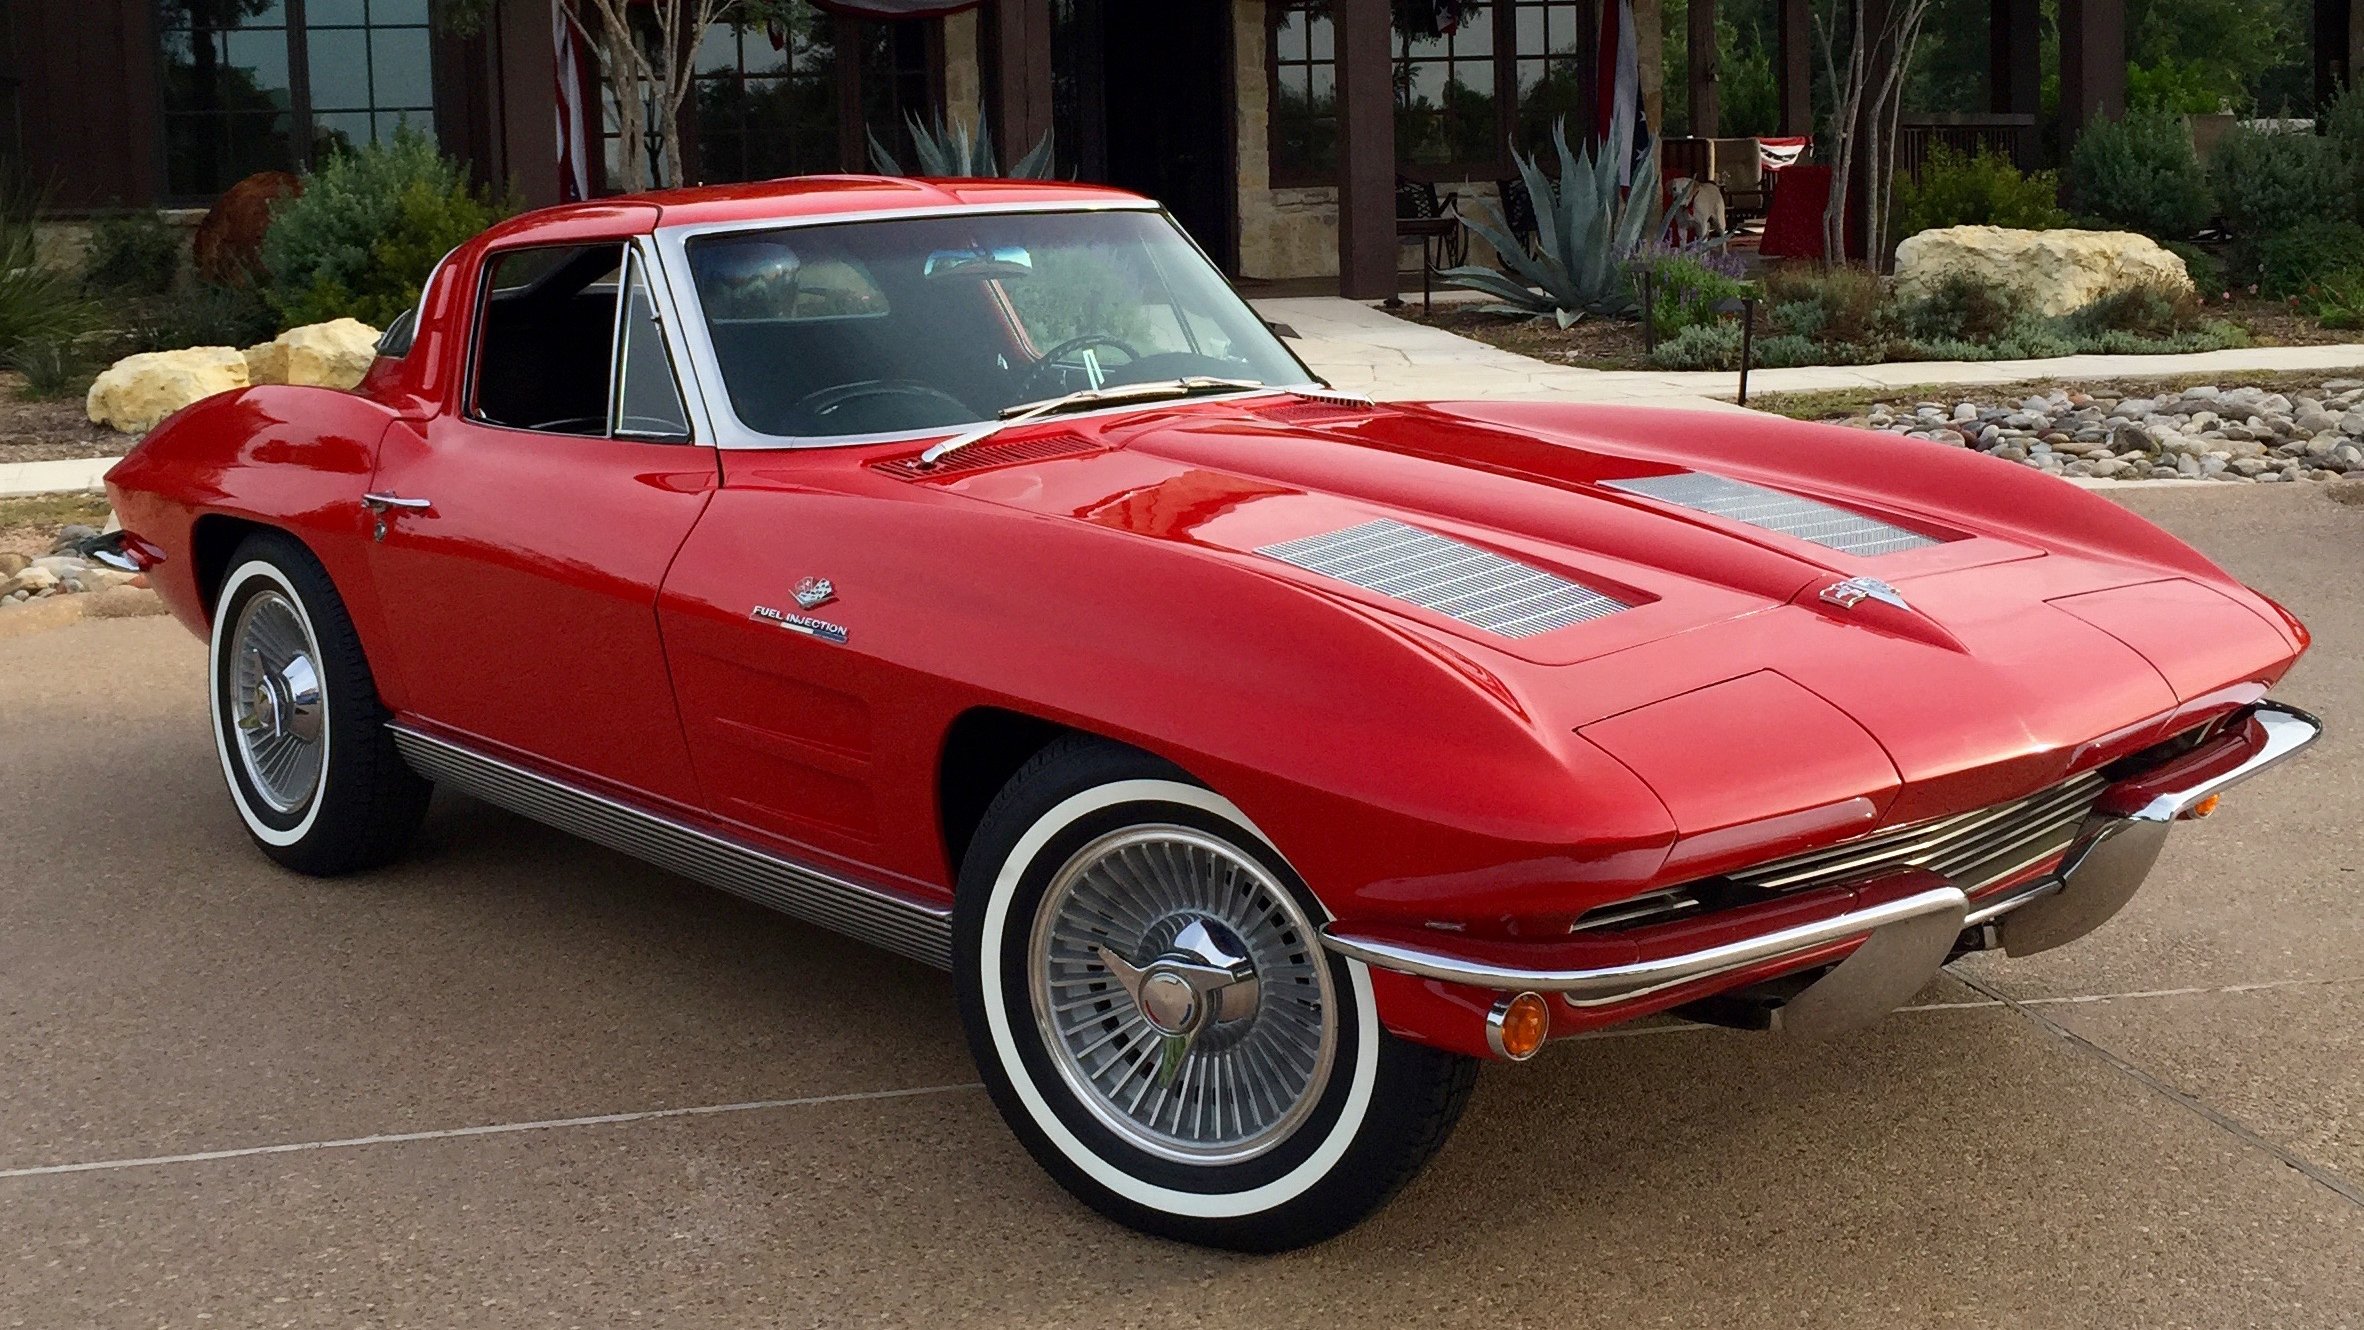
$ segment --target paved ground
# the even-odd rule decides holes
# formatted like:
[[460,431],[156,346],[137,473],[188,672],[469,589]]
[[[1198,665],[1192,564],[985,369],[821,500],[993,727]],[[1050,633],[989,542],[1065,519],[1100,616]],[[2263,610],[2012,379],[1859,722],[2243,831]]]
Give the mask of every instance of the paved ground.
[[[1258,299],[1255,306],[1266,318],[1285,324],[1300,336],[1291,344],[1313,368],[1337,386],[1381,398],[1483,397],[1627,403],[1731,410],[1738,376],[1728,372],[1605,371],[1544,362],[1440,329],[1401,320],[1372,306],[1332,297]],[[2364,345],[2251,348],[2181,355],[2081,356],[2041,360],[1971,362],[1951,361],[1755,370],[1750,378],[1751,393],[1918,385],[2009,383],[2043,378],[2090,379],[2271,370],[2334,372],[2364,366]]]
[[1821,1048],[1704,1030],[1598,1040],[1485,1076],[1461,1131],[1428,1174],[1371,1225],[1323,1249],[1259,1261],[1138,1239],[1081,1211],[1034,1170],[973,1087],[943,979],[457,798],[440,801],[417,857],[403,869],[336,886],[286,876],[250,851],[224,799],[202,721],[200,648],[166,620],[95,622],[0,644],[0,1327],[826,1325],[1401,1325],[2344,1326],[2364,1321],[2364,595],[2364,514],[2309,486],[2121,493],[2305,614],[2319,647],[2282,693],[2329,716],[2335,731],[2310,758],[2185,832],[2130,913],[2077,948],[2023,962],[1973,962],[1877,1030]]

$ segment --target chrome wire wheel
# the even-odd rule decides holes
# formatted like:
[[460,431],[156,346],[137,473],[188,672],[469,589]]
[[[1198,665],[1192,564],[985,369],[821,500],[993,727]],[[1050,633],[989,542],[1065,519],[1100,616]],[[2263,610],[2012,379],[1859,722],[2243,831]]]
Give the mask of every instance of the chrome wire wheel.
[[318,665],[320,652],[310,624],[292,600],[278,590],[266,589],[246,599],[231,631],[227,703],[237,752],[244,773],[257,796],[276,813],[289,814],[304,808],[320,788],[327,753],[325,700]]
[[1315,928],[1294,896],[1262,865],[1219,837],[1178,825],[1138,825],[1102,837],[1079,849],[1050,880],[1035,918],[1027,966],[1039,1031],[1057,1071],[1080,1102],[1124,1141],[1157,1157],[1198,1165],[1234,1163],[1260,1155],[1286,1141],[1320,1102],[1336,1056],[1336,999]]

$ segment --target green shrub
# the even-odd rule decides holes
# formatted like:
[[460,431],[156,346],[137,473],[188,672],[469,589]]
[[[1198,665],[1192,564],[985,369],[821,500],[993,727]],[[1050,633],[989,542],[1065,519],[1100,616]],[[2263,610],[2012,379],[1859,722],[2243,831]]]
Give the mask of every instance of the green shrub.
[[1940,143],[1933,145],[1917,180],[1901,182],[1898,188],[1899,236],[1908,236],[1925,230],[1961,225],[1985,225],[2038,230],[2065,226],[2069,219],[2059,206],[2057,176],[2047,170],[2024,175],[2002,154],[1984,150],[1971,157]]
[[1792,335],[1773,335],[1759,339],[1752,348],[1752,359],[1755,366],[1775,368],[1835,363],[1827,351],[1806,338]]
[[1685,327],[1673,336],[1659,343],[1651,355],[1652,363],[1658,367],[1673,370],[1710,370],[1737,367],[1742,329],[1736,322],[1719,321]]
[[2346,167],[2346,176],[2358,219],[2364,221],[2364,81],[2351,80],[2343,90],[2325,107],[2319,119],[2326,140]]
[[302,195],[282,205],[265,237],[261,254],[269,278],[267,298],[287,322],[299,324],[350,316],[381,328],[416,302],[423,281],[441,255],[505,215],[509,207],[471,189],[458,163],[440,157],[426,136],[404,128],[388,143],[370,145],[331,160],[308,180]]
[[2163,242],[2164,247],[2182,259],[2192,283],[2202,299],[2212,298],[2229,291],[2230,283],[2226,264],[2213,253],[2187,242],[2170,240]]
[[92,229],[83,267],[83,283],[91,291],[141,296],[161,296],[170,290],[177,278],[188,246],[183,232],[154,212],[114,216],[98,222]]
[[1899,302],[1896,317],[1906,335],[1917,340],[1938,340],[1988,343],[2004,336],[2023,315],[2024,300],[2012,290],[1962,273],[1949,273],[1927,294]]
[[2244,93],[2239,78],[2222,65],[2198,59],[2179,61],[2171,56],[2162,56],[2154,65],[2129,64],[2126,73],[2126,100],[2128,107],[2171,114],[2210,114],[2226,109],[2228,103]]
[[2352,267],[2328,276],[2305,292],[2301,299],[2301,307],[2326,328],[2339,329],[2364,328],[2364,267]]
[[2216,197],[2226,226],[2237,239],[2253,244],[2304,219],[2349,217],[2355,213],[2355,183],[2349,166],[2335,141],[2306,132],[2278,133],[2236,128],[2218,149],[2210,168]]
[[84,351],[78,338],[62,337],[21,342],[5,359],[7,366],[22,375],[25,381],[17,395],[24,400],[52,400],[80,396],[87,392],[95,372],[90,356]]
[[26,344],[69,340],[91,330],[98,322],[99,309],[80,292],[78,276],[41,264],[35,219],[41,210],[41,196],[30,190],[0,185],[0,356],[7,356]]
[[2143,284],[2115,291],[2066,316],[2069,326],[2085,334],[2125,333],[2144,338],[2168,338],[2193,330],[2201,325],[2200,310],[2194,294],[2176,288]]
[[1658,261],[1650,267],[1654,324],[1659,336],[1669,337],[1691,327],[1716,322],[1722,317],[1715,308],[1719,302],[1748,295],[1750,288],[1745,282],[1712,270],[1693,258],[1673,257]]
[[229,286],[201,280],[171,300],[149,303],[130,329],[133,349],[143,351],[166,350],[197,346],[247,346],[271,339],[281,328],[280,318],[261,293],[250,286]]
[[1885,333],[1889,299],[1881,277],[1865,268],[1848,265],[1825,268],[1806,264],[1788,264],[1774,270],[1763,283],[1776,333],[1806,336],[1823,342],[1854,343],[1873,341]]
[[2164,240],[2181,241],[2207,226],[2215,209],[2208,177],[2195,152],[2188,130],[2179,117],[2160,111],[2131,112],[2121,121],[2092,123],[2079,134],[2071,153],[2068,173],[2073,207],[2102,221]]
[[2349,218],[2308,218],[2265,237],[2258,246],[2261,294],[2279,299],[2300,294],[2336,272],[2364,267],[2364,226]]

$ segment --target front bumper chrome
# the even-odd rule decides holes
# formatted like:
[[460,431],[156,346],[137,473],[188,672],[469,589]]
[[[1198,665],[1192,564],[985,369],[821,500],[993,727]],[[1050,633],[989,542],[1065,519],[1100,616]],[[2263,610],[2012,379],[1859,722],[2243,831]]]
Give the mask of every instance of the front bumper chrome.
[[1408,976],[1490,990],[1551,992],[1572,1008],[1601,1007],[1635,1001],[1724,976],[1743,982],[1844,957],[1843,963],[1784,1005],[1788,1028],[1834,1029],[1871,1019],[1909,998],[1942,965],[1965,929],[1993,926],[2000,944],[2013,956],[2045,950],[2082,936],[2117,913],[2147,876],[2175,819],[2194,815],[2209,798],[2292,757],[2320,736],[2321,723],[2303,711],[2265,701],[2226,723],[2216,735],[2183,753],[2105,786],[2056,868],[1975,902],[1959,886],[1926,869],[1893,870],[1850,884],[1822,886],[1693,919],[1544,941],[1480,939],[1416,928],[1326,928],[1324,943],[1341,956]]

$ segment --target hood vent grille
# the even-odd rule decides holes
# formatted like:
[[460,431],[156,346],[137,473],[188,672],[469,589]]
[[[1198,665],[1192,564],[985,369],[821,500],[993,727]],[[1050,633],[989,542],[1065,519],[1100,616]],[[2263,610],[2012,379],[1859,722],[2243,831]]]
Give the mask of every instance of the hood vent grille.
[[1357,402],[1340,398],[1307,398],[1260,408],[1257,413],[1268,419],[1304,425],[1370,420],[1377,412],[1375,405],[1367,401]]
[[1263,547],[1258,553],[1442,615],[1506,638],[1530,637],[1630,608],[1622,601],[1468,544],[1384,518],[1338,531]]
[[1099,446],[1077,434],[1065,432],[1028,439],[981,443],[954,452],[931,468],[921,466],[916,455],[872,463],[875,470],[913,482],[942,480],[997,467],[1081,455],[1099,450]]
[[1797,538],[1854,556],[1875,557],[1940,543],[1935,539],[1857,512],[1793,494],[1708,473],[1684,472],[1668,475],[1606,481],[1606,486]]

